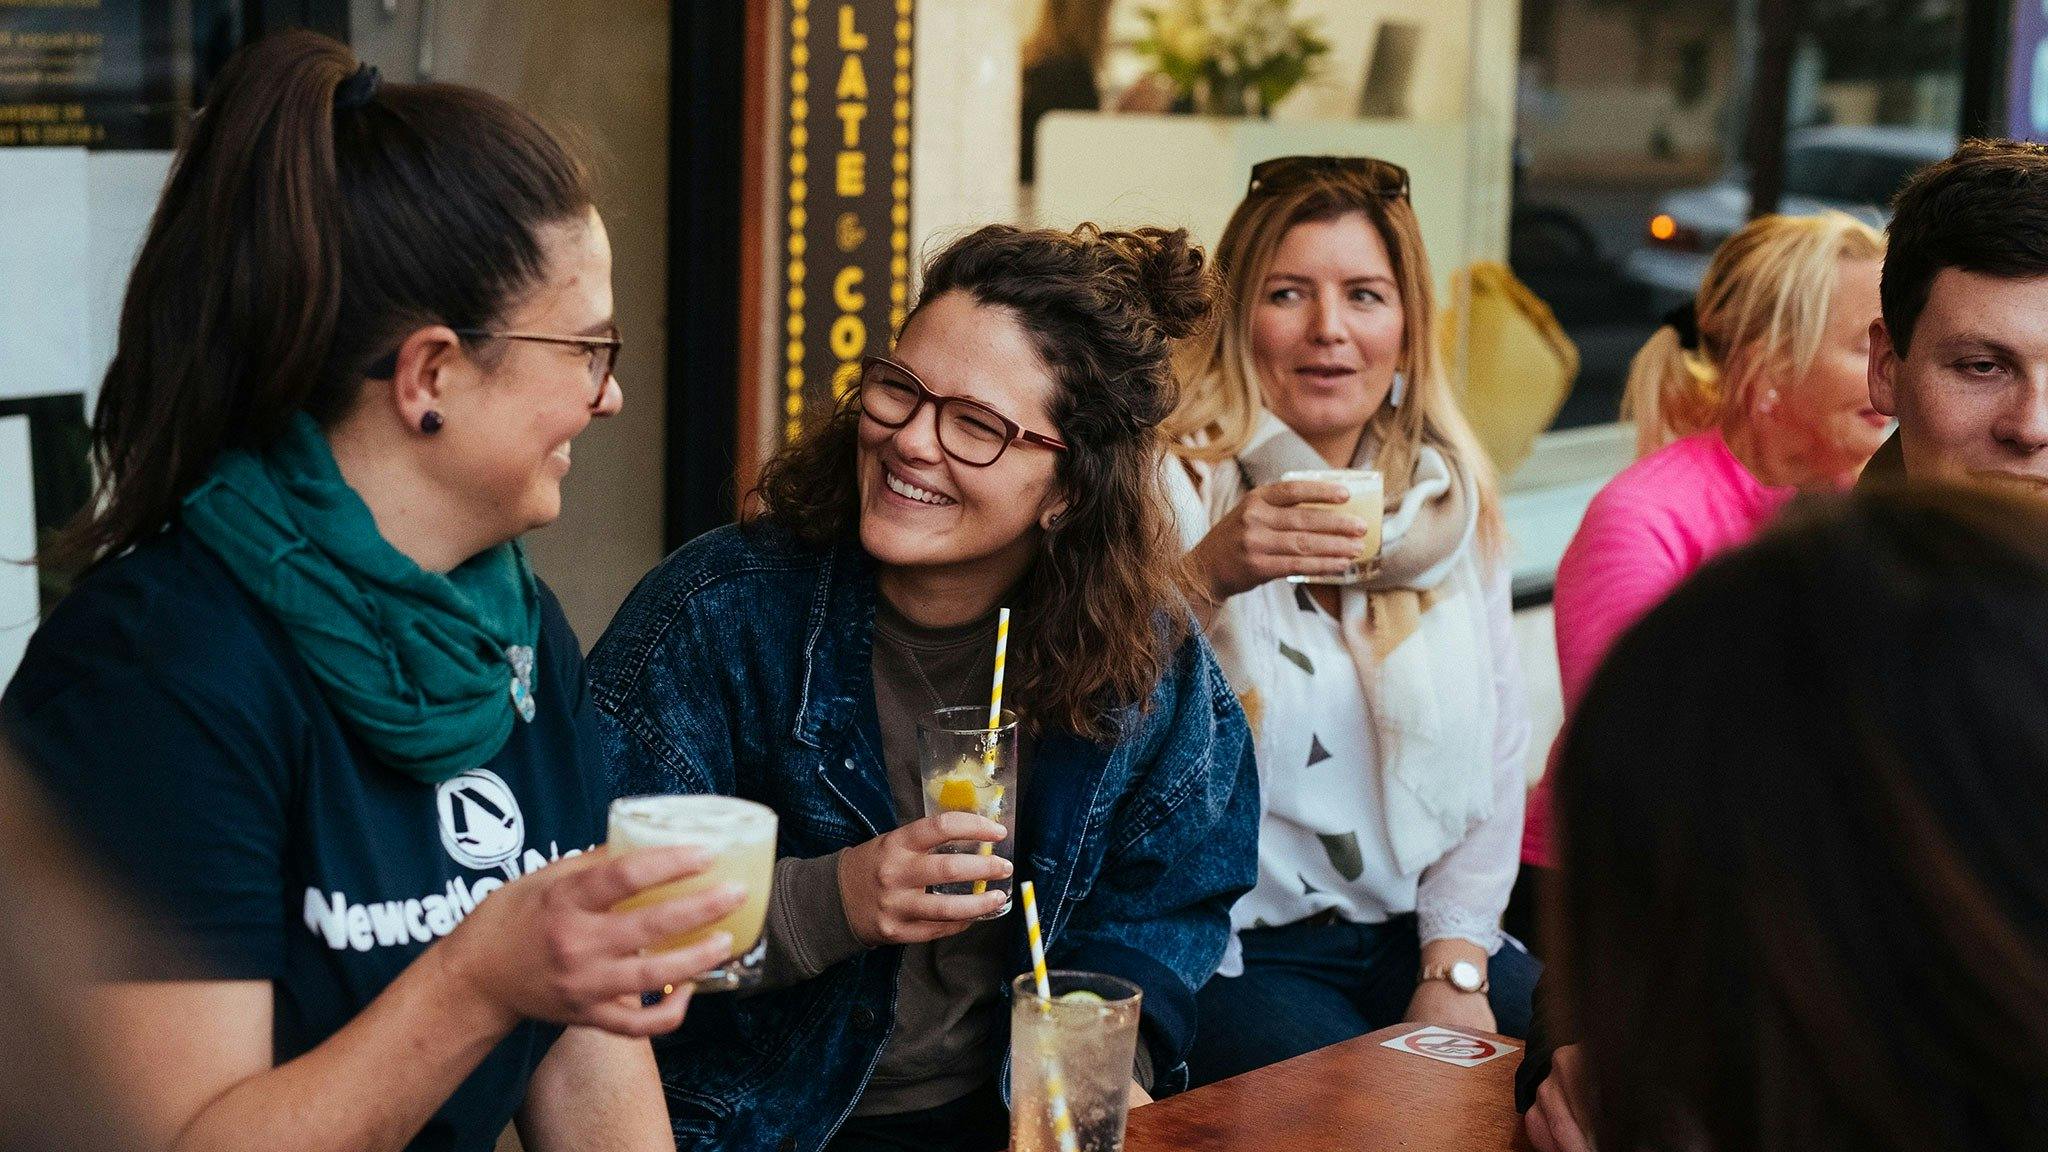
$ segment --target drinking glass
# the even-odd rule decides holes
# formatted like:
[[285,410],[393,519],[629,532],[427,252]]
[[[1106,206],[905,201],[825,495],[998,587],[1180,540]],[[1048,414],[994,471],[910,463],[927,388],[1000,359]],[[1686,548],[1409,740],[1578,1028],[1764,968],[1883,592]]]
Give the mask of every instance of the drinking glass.
[[608,851],[621,852],[667,846],[696,846],[711,852],[715,860],[703,873],[652,887],[618,902],[614,910],[626,911],[731,882],[742,885],[748,894],[740,906],[713,924],[658,941],[645,951],[658,952],[682,949],[720,930],[731,933],[735,947],[730,959],[698,977],[694,984],[698,991],[726,991],[749,987],[758,982],[767,944],[763,932],[773,876],[777,828],[776,812],[761,804],[731,796],[707,795],[642,795],[613,800],[609,810]]
[[1333,575],[1289,575],[1287,581],[1297,584],[1346,585],[1354,584],[1376,572],[1382,543],[1383,498],[1384,488],[1382,472],[1368,469],[1289,470],[1281,475],[1282,482],[1305,481],[1340,484],[1346,488],[1349,497],[1341,504],[1308,503],[1299,506],[1332,508],[1364,520],[1368,526],[1368,532],[1356,560],[1346,572]]
[[1142,1000],[1141,990],[1126,980],[1088,972],[1055,970],[1048,973],[1051,1000],[1040,998],[1033,974],[1022,974],[1013,981],[1011,1050],[1011,1152],[1058,1152],[1059,1144],[1053,1121],[1050,1074],[1057,1071],[1080,1152],[1119,1152],[1123,1143]]
[[[939,846],[937,852],[994,855],[1013,861],[1016,829],[1014,808],[1017,791],[1018,733],[1016,716],[1004,709],[994,730],[989,729],[987,707],[968,706],[938,709],[921,715],[917,722],[919,766],[926,817],[954,811],[970,811],[1003,824],[1007,836],[997,844],[981,841],[955,841]],[[1003,906],[982,919],[998,918],[1011,910],[1010,878],[935,885],[930,890],[942,894],[980,894],[993,888],[1006,894]]]

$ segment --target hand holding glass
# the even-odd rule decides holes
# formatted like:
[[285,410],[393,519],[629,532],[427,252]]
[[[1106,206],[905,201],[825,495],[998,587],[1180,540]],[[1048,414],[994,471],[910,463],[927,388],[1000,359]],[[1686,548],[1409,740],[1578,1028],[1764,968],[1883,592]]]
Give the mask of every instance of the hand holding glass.
[[1324,470],[1296,470],[1283,473],[1282,482],[1306,481],[1342,485],[1349,496],[1342,504],[1303,504],[1302,507],[1326,507],[1360,519],[1369,526],[1355,563],[1346,572],[1335,575],[1291,575],[1286,579],[1295,584],[1349,585],[1371,576],[1377,571],[1382,542],[1384,477],[1379,471],[1360,469],[1328,469]]
[[[971,812],[1003,825],[1007,833],[1001,842],[992,845],[984,841],[952,841],[938,847],[937,852],[996,855],[1009,862],[1014,860],[1015,826],[1013,811],[1017,789],[1017,721],[1013,713],[1002,711],[999,725],[991,732],[986,708],[970,706],[934,710],[919,717],[917,727],[920,772],[926,817],[949,812]],[[983,919],[999,918],[1010,910],[1010,877],[994,880],[935,885],[931,891],[945,895],[979,894],[992,890],[1005,893],[1003,905]]]
[[777,823],[776,814],[764,805],[733,797],[716,795],[632,796],[612,801],[607,850],[617,853],[664,846],[697,846],[714,854],[714,863],[702,873],[648,889],[619,901],[614,910],[627,911],[730,882],[742,885],[748,894],[740,906],[723,918],[702,928],[654,943],[646,951],[659,952],[683,948],[718,931],[729,932],[735,943],[730,961],[701,975],[694,983],[700,992],[745,988],[757,982],[765,952],[764,925],[773,876]]

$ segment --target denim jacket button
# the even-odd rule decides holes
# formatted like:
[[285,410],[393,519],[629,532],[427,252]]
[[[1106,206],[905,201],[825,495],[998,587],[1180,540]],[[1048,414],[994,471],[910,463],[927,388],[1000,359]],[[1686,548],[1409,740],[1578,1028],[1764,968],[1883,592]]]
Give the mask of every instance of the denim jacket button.
[[877,1017],[874,1011],[867,1006],[856,1006],[851,1013],[851,1024],[858,1030],[865,1031],[875,1027]]
[[780,1152],[795,1152],[798,1147],[798,1141],[794,1136],[784,1137],[779,1146]]

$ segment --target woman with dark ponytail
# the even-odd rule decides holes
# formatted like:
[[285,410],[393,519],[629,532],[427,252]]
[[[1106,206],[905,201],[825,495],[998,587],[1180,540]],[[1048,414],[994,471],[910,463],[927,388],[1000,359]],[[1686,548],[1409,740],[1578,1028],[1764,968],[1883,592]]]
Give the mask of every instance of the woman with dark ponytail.
[[647,1036],[676,1027],[688,997],[642,998],[724,961],[729,939],[643,958],[642,945],[713,920],[738,902],[723,890],[624,914],[608,911],[622,896],[704,866],[685,851],[606,857],[598,739],[575,638],[517,538],[556,517],[573,437],[620,407],[608,244],[580,161],[533,118],[492,96],[447,85],[383,85],[338,42],[291,32],[252,45],[224,69],[171,175],[131,279],[93,430],[102,490],[67,542],[92,568],[36,635],[0,709],[9,732],[132,899],[192,946],[193,966],[140,965],[96,1000],[148,1082],[158,1148],[488,1150],[515,1116],[529,1149],[671,1146]]
[[[990,1152],[1008,1142],[998,1078],[1007,1048],[1006,980],[1029,967],[1019,916],[1001,916],[1005,893],[937,894],[931,885],[1034,879],[1051,965],[1119,975],[1142,988],[1144,1013],[1132,1092],[1181,1086],[1196,991],[1223,954],[1230,903],[1254,881],[1257,792],[1245,720],[1191,619],[1155,461],[1157,426],[1174,404],[1168,342],[1193,330],[1210,307],[1210,275],[1184,232],[1027,231],[992,225],[957,241],[934,259],[892,353],[870,358],[838,412],[768,465],[757,518],[688,543],[641,582],[592,654],[592,679],[614,791],[731,793],[772,805],[782,816],[762,993],[698,1004],[687,1026],[657,1047],[680,1147],[754,1152],[889,1149]],[[1003,702],[1023,718],[1018,786],[996,820],[956,809],[925,817],[916,717],[935,708],[973,705],[986,716],[1000,609],[1011,608]],[[1001,842],[1014,831],[1015,873],[1001,855],[932,854],[945,841]]]

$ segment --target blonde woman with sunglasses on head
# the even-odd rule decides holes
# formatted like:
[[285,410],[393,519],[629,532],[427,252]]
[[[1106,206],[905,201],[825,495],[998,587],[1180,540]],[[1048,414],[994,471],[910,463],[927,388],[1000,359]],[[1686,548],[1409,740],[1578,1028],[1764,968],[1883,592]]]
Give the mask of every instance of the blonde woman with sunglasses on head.
[[[1528,725],[1510,627],[1509,590],[1495,482],[1434,358],[1431,277],[1402,168],[1370,158],[1294,157],[1260,164],[1218,247],[1230,312],[1178,356],[1185,396],[1171,421],[1167,475],[1220,660],[1254,722],[1262,792],[1259,884],[1233,908],[1234,943],[1199,999],[1202,1023],[1191,1065],[1196,1081],[1216,1080],[1406,1019],[1518,1033],[1526,1026],[1537,965],[1497,928],[1515,873]],[[1371,546],[1372,523],[1334,508],[1347,489],[1286,475],[1325,469],[1376,469],[1383,479],[1384,543],[1360,580],[1343,585],[1294,583],[1287,577],[1337,577]]]

